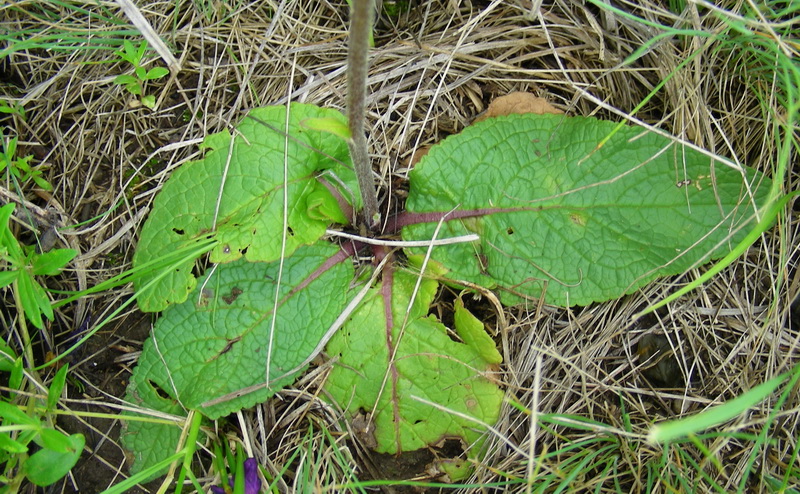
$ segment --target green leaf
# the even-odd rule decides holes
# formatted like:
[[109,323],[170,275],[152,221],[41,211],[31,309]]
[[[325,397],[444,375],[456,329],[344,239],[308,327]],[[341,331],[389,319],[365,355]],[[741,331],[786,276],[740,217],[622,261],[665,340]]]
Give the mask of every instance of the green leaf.
[[40,330],[43,326],[42,314],[52,321],[53,315],[52,307],[45,291],[36,281],[28,271],[22,271],[18,279],[17,287],[19,295],[25,314],[30,322]]
[[482,322],[468,311],[463,305],[463,301],[460,298],[456,300],[454,315],[454,324],[458,334],[464,342],[475,350],[486,363],[498,365],[502,362],[502,356],[497,349],[495,344],[491,337],[486,333],[485,328]]
[[800,366],[790,372],[779,375],[724,403],[709,408],[696,414],[679,419],[659,423],[653,426],[648,434],[647,439],[649,443],[664,443],[669,442],[702,432],[709,428],[723,423],[745,412],[769,396],[774,395],[776,389],[784,383],[788,377],[800,371]]
[[114,83],[118,85],[138,85],[138,79],[132,75],[126,74],[122,74],[115,77]]
[[16,406],[4,401],[0,401],[0,416],[3,420],[3,425],[13,425],[11,424],[39,426],[39,420],[26,414]]
[[307,197],[306,209],[310,219],[343,224],[347,224],[349,221],[339,206],[336,200],[325,187],[318,183],[317,190],[310,192]]
[[7,286],[17,279],[19,275],[19,271],[15,270],[11,271],[4,271],[0,272],[0,288]]
[[152,109],[155,107],[156,101],[155,96],[153,95],[146,95],[141,98],[141,104],[147,108]]
[[26,453],[28,450],[27,445],[21,443],[12,439],[8,433],[2,432],[0,434],[0,450],[6,451],[13,454],[19,454]]
[[143,79],[146,80],[152,80],[161,78],[165,76],[169,73],[169,69],[162,67],[154,67],[148,71]]
[[[438,236],[442,237],[478,233],[481,241],[435,248],[432,257],[449,268],[451,278],[501,289],[501,300],[509,305],[545,294],[547,303],[569,306],[616,298],[633,291],[660,276],[681,273],[712,258],[721,257],[744,236],[754,211],[744,183],[745,179],[755,191],[755,203],[762,204],[770,187],[769,179],[749,168],[746,176],[691,149],[681,147],[670,140],[637,127],[616,128],[616,124],[591,118],[526,114],[487,119],[436,145],[410,174],[411,186],[406,208],[413,213],[430,213],[435,217],[456,209]],[[432,238],[435,222],[404,227],[403,237],[411,241]]]
[[58,371],[51,382],[48,390],[47,409],[51,411],[55,409],[60,398],[65,385],[66,378],[69,368],[69,364],[66,364]]
[[302,125],[309,129],[317,130],[330,133],[342,139],[350,139],[352,136],[347,122],[340,119],[327,117],[328,118],[310,118],[303,121]]
[[39,433],[39,438],[36,442],[40,444],[44,448],[52,450],[60,453],[72,451],[72,442],[69,436],[57,430],[44,428]]
[[138,63],[139,59],[137,56],[137,51],[133,44],[128,40],[123,40],[123,48],[117,52],[118,56],[122,59],[134,65]]
[[0,340],[0,372],[11,372],[14,366],[14,363],[17,358],[17,356],[13,349],[6,343]]
[[[338,247],[325,243],[301,248],[290,258],[270,263],[248,263],[243,260],[218,266],[187,301],[166,310],[153,329],[153,335],[145,344],[128,390],[128,399],[135,404],[170,413],[184,415],[186,409],[198,410],[210,418],[217,418],[264,401],[296,378],[297,372],[286,375],[308,358],[347,303],[347,290],[353,276],[353,265],[344,254],[330,261],[340,251]],[[131,421],[127,427],[123,443],[135,453],[135,472],[148,467],[173,452],[180,430],[174,427],[147,425]],[[203,406],[204,402],[265,382],[268,358],[270,386],[217,405]],[[269,350],[277,283],[281,279],[271,355]],[[163,437],[170,437],[171,444],[163,445]]]
[[130,83],[125,86],[126,90],[133,95],[140,96],[142,93],[142,89],[141,85],[137,82],[135,83]]
[[[211,255],[212,262],[230,262],[244,255],[250,261],[273,261],[281,257],[282,237],[286,235],[286,256],[290,256],[299,246],[313,243],[323,235],[332,220],[310,217],[306,206],[308,197],[331,193],[321,187],[316,177],[322,170],[330,170],[353,191],[357,191],[357,183],[351,168],[347,144],[336,136],[302,127],[301,121],[315,116],[345,120],[339,112],[308,105],[292,104],[288,127],[290,138],[283,136],[287,107],[279,106],[255,109],[239,125],[232,146],[230,133],[224,132],[208,136],[204,144],[211,150],[203,160],[186,164],[174,173],[156,199],[151,213],[143,229],[134,260],[134,267],[212,234],[219,243]],[[195,259],[188,260],[168,275],[138,301],[143,311],[160,311],[170,304],[184,301],[196,282],[191,272]],[[288,182],[288,228],[283,228],[284,179]],[[284,147],[287,142],[288,175],[284,177]],[[136,285],[138,290],[152,279],[144,278]]]
[[[132,56],[133,64],[138,67],[141,63],[141,61],[148,46],[147,41],[142,41],[136,49],[135,53],[131,51],[129,52]],[[133,47],[131,44],[131,48]]]
[[52,185],[45,179],[38,175],[33,175],[32,177],[36,185],[42,189],[48,191],[52,191],[53,189]]
[[15,203],[10,203],[0,207],[0,246],[7,248],[7,254],[12,262],[15,261],[19,261],[23,256],[21,247],[8,226],[15,207]]
[[[477,442],[484,431],[480,424],[492,424],[497,420],[504,393],[494,382],[483,375],[491,371],[491,367],[474,347],[451,340],[445,326],[427,313],[439,283],[430,279],[423,279],[412,308],[408,308],[418,275],[406,272],[395,272],[392,277],[385,271],[381,287],[373,288],[347,323],[328,344],[327,352],[338,360],[324,387],[349,416],[375,411],[372,417],[375,428],[376,451],[391,454],[414,450],[434,444],[447,437],[461,437],[468,445]],[[391,293],[391,322],[387,323],[386,297]],[[436,408],[420,400],[437,403],[442,409]],[[475,419],[470,420],[449,411]],[[392,331],[385,330],[388,323]]]
[[[23,382],[24,376],[24,366],[22,356],[18,356],[14,362],[10,374],[9,379],[9,383],[8,387],[13,390],[20,390]],[[13,399],[16,393],[9,393],[9,399]]]
[[440,461],[437,466],[445,473],[451,482],[460,482],[468,480],[474,469],[472,463],[460,458],[455,458],[447,460]]
[[48,252],[33,256],[32,264],[34,275],[55,275],[60,273],[63,267],[71,261],[78,253],[72,249],[55,249]]
[[32,155],[24,157],[18,158],[12,162],[13,166],[17,171],[22,173],[26,180],[28,175],[31,169],[29,162],[32,157]]
[[67,474],[72,467],[76,464],[83,450],[85,440],[83,434],[74,434],[69,437],[69,447],[67,452],[60,452],[48,449],[43,449],[35,453],[28,458],[23,465],[23,470],[31,482],[38,486],[47,486],[53,484]]
[[7,141],[4,147],[5,148],[4,153],[11,162],[16,152],[18,137],[13,137]]

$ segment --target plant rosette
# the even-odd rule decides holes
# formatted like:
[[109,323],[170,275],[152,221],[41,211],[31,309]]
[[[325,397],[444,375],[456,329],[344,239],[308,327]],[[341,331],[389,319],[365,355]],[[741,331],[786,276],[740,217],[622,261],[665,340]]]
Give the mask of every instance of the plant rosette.
[[[254,109],[233,134],[225,132],[207,137],[205,157],[176,171],[159,194],[141,236],[133,264],[151,265],[170,252],[195,248],[196,253],[140,281],[136,287],[141,310],[163,312],[143,350],[128,391],[128,400],[140,406],[181,416],[195,409],[212,420],[262,402],[293,381],[327,342],[327,354],[337,359],[324,389],[348,417],[369,415],[378,452],[399,453],[433,445],[445,438],[459,438],[471,458],[480,454],[479,442],[499,415],[504,393],[493,376],[502,359],[481,323],[457,301],[454,328],[448,328],[428,312],[441,282],[457,286],[474,284],[496,291],[507,306],[544,297],[547,303],[570,307],[627,295],[660,277],[680,273],[726,254],[750,231],[772,183],[755,169],[728,167],[649,130],[586,117],[522,114],[488,119],[440,142],[412,169],[406,211],[387,219],[386,235],[399,234],[409,242],[473,235],[474,241],[404,248],[404,263],[388,247],[369,245],[369,239],[335,242],[325,233],[338,225],[350,229],[362,204],[347,147],[344,116],[335,111],[302,104]],[[173,451],[180,437],[180,428],[130,420],[122,441],[135,455],[134,472],[149,467]],[[355,271],[351,256],[368,254],[385,261],[374,287]],[[214,265],[199,282],[193,274],[196,258],[206,252]]]

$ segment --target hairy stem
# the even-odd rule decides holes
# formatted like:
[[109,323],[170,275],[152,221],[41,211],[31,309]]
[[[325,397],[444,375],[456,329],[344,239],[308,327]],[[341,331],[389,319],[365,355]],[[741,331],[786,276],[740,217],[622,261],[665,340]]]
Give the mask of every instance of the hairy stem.
[[375,230],[379,224],[380,220],[377,208],[376,188],[367,148],[367,142],[364,131],[366,89],[367,73],[367,58],[371,26],[372,4],[373,0],[352,0],[350,34],[348,54],[348,118],[351,137],[348,142],[352,159],[355,169],[359,187],[364,203],[363,213],[366,226],[371,230]]

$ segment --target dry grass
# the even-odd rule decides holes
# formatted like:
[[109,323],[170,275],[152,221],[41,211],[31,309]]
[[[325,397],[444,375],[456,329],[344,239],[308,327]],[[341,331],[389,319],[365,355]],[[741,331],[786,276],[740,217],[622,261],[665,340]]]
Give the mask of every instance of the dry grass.
[[[683,415],[736,396],[797,364],[800,353],[800,333],[788,323],[790,305],[800,285],[795,266],[799,241],[796,215],[791,211],[742,258],[703,288],[633,325],[631,315],[699,275],[696,271],[656,284],[623,299],[581,308],[527,307],[507,311],[508,327],[500,328],[509,396],[533,414],[569,414],[603,423],[587,430],[564,426],[532,427],[533,416],[507,404],[484,462],[477,467],[472,480],[483,483],[527,477],[532,471],[564,478],[570,457],[614,444],[602,457],[615,459],[611,469],[588,469],[567,490],[639,492],[669,492],[667,486],[648,476],[679,467],[687,485],[672,484],[677,490],[703,492],[736,490],[754,442],[728,435],[705,441],[705,446],[725,459],[719,469],[690,444],[682,448],[703,467],[693,470],[680,455],[643,443],[643,435],[655,420]],[[85,224],[62,232],[64,244],[81,251],[73,270],[57,281],[61,289],[85,289],[128,268],[136,238],[153,198],[172,170],[198,155],[197,139],[236,124],[251,107],[297,101],[344,109],[347,7],[345,1],[272,0],[260,2],[152,2],[142,11],[179,58],[182,70],[175,76],[145,86],[159,101],[155,111],[132,107],[133,99],[112,78],[130,70],[109,50],[21,50],[0,61],[0,97],[23,104],[28,118],[0,114],[0,123],[18,132],[24,150],[48,165],[47,177],[56,188],[49,197],[25,190],[28,200],[59,212],[63,225]],[[619,119],[631,113],[664,78],[674,75],[634,116],[640,120],[703,147],[720,156],[771,172],[776,160],[779,101],[760,101],[753,89],[769,79],[756,80],[742,55],[708,38],[668,38],[655,43],[630,65],[621,63],[654,36],[655,29],[593,6],[557,0],[535,12],[529,0],[481,1],[440,0],[420,3],[397,17],[384,17],[376,29],[368,101],[371,149],[386,198],[405,173],[413,151],[463,129],[494,97],[513,91],[533,91],[569,114]],[[316,394],[325,369],[321,368],[290,390],[240,417],[244,446],[273,474],[290,465],[277,487],[284,493],[306,480],[320,488],[377,474],[370,455]],[[145,333],[129,333],[135,319],[126,315],[103,339],[117,347],[97,348],[113,365],[101,372],[91,369],[100,356],[87,354],[74,372],[87,388],[68,391],[94,411],[119,402],[119,389],[108,391],[104,383],[133,364],[123,355],[138,348]],[[764,475],[781,479],[797,442],[800,399],[795,390],[770,433],[775,443],[758,452],[747,491],[765,491]],[[634,344],[643,333],[664,332],[674,347],[687,385],[672,390],[654,389],[642,376]],[[692,5],[678,17],[661,3],[623,4],[628,11],[657,23],[717,34],[726,28],[722,19]],[[48,337],[56,341],[91,313],[99,320],[131,292],[127,287],[90,296],[60,311]],[[88,444],[92,451],[108,448],[92,458],[111,484],[115,470],[125,472],[107,422]],[[35,2],[18,2],[19,9],[0,8],[2,29],[42,28]],[[97,36],[117,27],[64,8],[48,30],[93,29]],[[771,398],[725,429],[757,434],[774,404]],[[600,441],[553,457],[545,456],[575,441]],[[798,177],[792,169],[784,190],[796,190]],[[120,17],[114,3],[104,7]],[[695,59],[678,68],[695,51]]]

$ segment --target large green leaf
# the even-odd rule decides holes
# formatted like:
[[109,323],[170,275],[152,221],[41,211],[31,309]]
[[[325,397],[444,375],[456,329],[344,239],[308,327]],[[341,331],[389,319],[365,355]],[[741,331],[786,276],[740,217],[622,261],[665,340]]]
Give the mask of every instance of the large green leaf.
[[[343,185],[342,195],[352,203],[358,204],[360,200],[345,141],[331,134],[306,128],[303,123],[305,119],[324,118],[345,122],[344,118],[339,112],[310,105],[291,104],[288,124],[289,139],[282,133],[286,126],[286,106],[277,106],[254,109],[237,127],[234,138],[226,131],[208,136],[203,144],[210,149],[203,160],[188,163],[175,171],[156,198],[150,215],[142,231],[133,262],[136,267],[199,241],[212,233],[217,242],[211,256],[212,262],[229,262],[245,255],[249,261],[273,261],[281,256],[282,238],[286,234],[285,255],[289,256],[301,245],[312,243],[321,237],[329,225],[344,218],[333,195],[316,177],[322,172],[329,171],[328,183]],[[196,283],[192,270],[195,259],[188,257],[137,299],[143,311],[160,311],[170,304],[182,302]],[[284,230],[283,222],[284,183],[288,183],[288,225]],[[164,272],[139,278],[136,285],[137,291]],[[284,177],[285,155],[288,171]]]
[[[185,415],[185,410],[194,409],[211,418],[217,418],[264,401],[276,391],[293,382],[298,373],[287,374],[306,360],[346,305],[347,290],[353,276],[353,266],[346,256],[334,257],[340,250],[330,243],[302,247],[282,262],[262,263],[249,263],[242,260],[218,266],[187,301],[167,309],[154,327],[152,336],[145,344],[128,389],[128,399],[135,404],[172,414]],[[152,465],[174,452],[180,429],[163,425],[129,421],[123,442],[135,454],[135,472]],[[270,386],[215,405],[203,406],[204,402],[265,382],[271,332],[274,326],[269,372]],[[273,325],[273,314],[279,277],[277,314]]]
[[[408,308],[418,275],[407,272],[386,270],[380,287],[373,288],[347,323],[328,344],[327,352],[338,360],[325,385],[331,396],[351,417],[359,413],[372,413],[376,451],[386,453],[411,451],[437,443],[444,438],[460,437],[469,445],[479,439],[484,430],[480,424],[495,424],[504,393],[490,377],[501,357],[494,347],[494,342],[483,331],[483,325],[459,306],[456,323],[463,327],[458,329],[465,343],[454,341],[448,334],[448,329],[433,316],[427,315],[439,283],[430,279],[423,279],[413,305]],[[425,401],[437,404],[438,408]]]
[[[539,297],[546,286],[546,301],[558,305],[579,305],[616,298],[629,293],[660,276],[680,273],[712,258],[722,257],[746,232],[747,223],[754,217],[753,202],[761,205],[769,188],[769,179],[749,168],[744,174],[642,128],[625,126],[614,133],[616,124],[591,118],[519,114],[486,120],[435,146],[410,174],[411,186],[406,208],[412,213],[431,213],[434,218],[452,210],[460,218],[446,222],[439,237],[478,233],[481,238],[476,242],[434,248],[433,257],[450,269],[450,277],[500,289],[505,304],[519,303],[523,297]],[[416,240],[432,238],[436,222],[404,227],[403,238]],[[747,193],[746,181],[755,190],[754,199]]]

